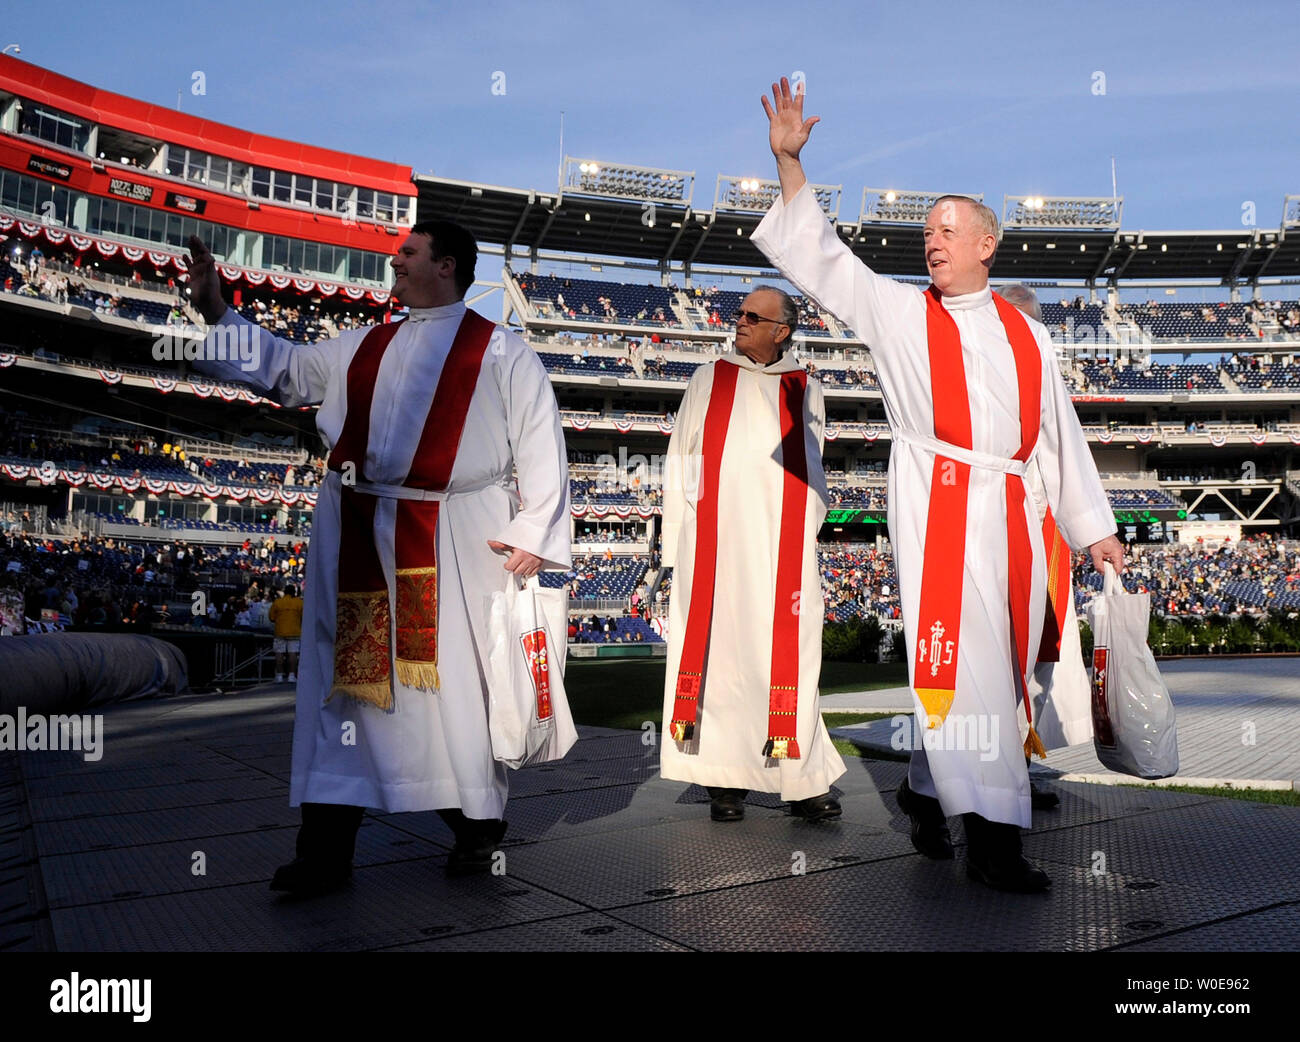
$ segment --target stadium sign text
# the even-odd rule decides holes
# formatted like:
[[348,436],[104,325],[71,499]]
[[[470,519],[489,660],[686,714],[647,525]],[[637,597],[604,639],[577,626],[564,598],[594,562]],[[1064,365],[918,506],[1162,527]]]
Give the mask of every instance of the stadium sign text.
[[110,194],[138,202],[147,202],[151,200],[153,193],[153,188],[148,185],[117,178],[110,178],[108,188]]
[[68,165],[47,159],[33,154],[29,157],[27,168],[29,172],[35,173],[65,181],[70,179],[73,169]]

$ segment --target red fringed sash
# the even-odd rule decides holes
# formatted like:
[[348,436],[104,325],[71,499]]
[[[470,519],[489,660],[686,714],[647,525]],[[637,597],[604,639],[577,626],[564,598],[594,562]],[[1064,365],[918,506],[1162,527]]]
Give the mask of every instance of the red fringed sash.
[[[959,648],[970,464],[936,453],[933,470],[924,550],[914,685],[932,728],[940,726],[954,702]],[[933,285],[926,293],[927,326],[936,440],[967,450],[973,449],[968,393],[958,328]],[[1005,474],[1008,551],[1008,598],[1014,654],[1017,662],[1017,694],[1030,717],[1026,677],[1033,664],[1028,657],[1029,604],[1032,582],[1032,547],[1024,509],[1026,487],[1021,475]],[[992,297],[1012,348],[1017,377],[1022,441],[1013,459],[1027,462],[1039,436],[1041,400],[1041,355],[1023,314],[995,293]],[[1026,748],[1042,753],[1031,719]]]
[[[774,605],[772,655],[770,675],[768,736],[761,754],[778,759],[801,758],[796,736],[799,669],[799,618],[808,473],[804,439],[803,406],[808,376],[803,370],[781,374],[779,391],[781,440],[784,477]],[[693,739],[714,605],[718,531],[718,495],[723,451],[734,401],[739,366],[721,360],[716,365],[703,432],[701,480],[696,503],[696,542],[689,614],[678,673],[670,733],[676,741]]]
[[774,609],[768,735],[762,754],[778,759],[799,759],[801,755],[797,741],[797,702],[799,678],[799,638],[801,578],[803,563],[803,543],[808,485],[807,457],[804,442],[803,404],[808,375],[802,370],[782,374],[780,390],[782,449],[784,476]]
[[676,741],[690,741],[694,735],[706,650],[712,619],[717,551],[718,493],[723,449],[733,404],[739,368],[731,363],[719,360],[715,365],[710,397],[703,430],[702,463],[696,507],[696,541],[689,614],[679,667],[673,716],[669,731]]
[[[399,684],[430,690],[437,689],[437,591],[436,536],[440,504],[435,500],[397,499],[395,534],[396,626],[390,616],[389,594],[373,536],[377,496],[345,480],[341,487],[338,602],[333,685],[329,697],[341,693],[384,709],[392,708],[392,629],[396,630],[396,671]],[[442,491],[448,485],[485,350],[495,324],[467,309],[445,361],[409,472],[402,484],[411,489]],[[348,368],[347,413],[340,436],[329,457],[328,467],[363,483],[376,378],[384,355],[399,325],[377,325],[366,336]]]
[[[914,685],[927,715],[927,727],[938,727],[951,709],[955,693],[957,666],[957,644],[960,627],[970,464],[936,454],[932,469],[930,498],[923,556],[921,598],[917,634],[917,659]],[[932,286],[926,294],[928,347],[934,408],[934,436],[940,441],[968,450],[972,448],[972,431],[959,330],[943,306],[938,291]]]

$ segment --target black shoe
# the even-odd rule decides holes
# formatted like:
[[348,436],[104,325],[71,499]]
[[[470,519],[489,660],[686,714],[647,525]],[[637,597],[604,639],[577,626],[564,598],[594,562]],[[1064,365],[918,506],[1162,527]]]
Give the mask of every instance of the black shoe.
[[916,850],[928,858],[936,860],[954,860],[955,853],[950,833],[939,801],[932,797],[923,796],[912,791],[905,776],[895,793],[899,808],[911,819],[911,842]]
[[352,877],[352,862],[327,861],[299,857],[277,869],[270,885],[270,890],[286,892],[303,897],[320,896],[343,888]]
[[728,822],[744,820],[744,800],[748,791],[743,789],[709,787],[708,791],[712,798],[710,810],[712,820],[716,822]]
[[1031,780],[1030,786],[1031,804],[1033,810],[1054,810],[1059,806],[1060,800],[1058,795],[1050,791],[1037,788]]
[[836,819],[840,817],[842,813],[841,804],[827,792],[822,795],[791,802],[791,813],[795,816],[810,822],[817,822]]
[[448,876],[456,877],[488,873],[492,871],[495,854],[507,828],[507,822],[499,819],[466,819],[466,827],[458,833],[456,843],[448,858],[446,872]]
[[296,856],[293,861],[276,869],[269,889],[303,896],[317,896],[343,888],[351,877],[356,836],[364,815],[364,808],[347,805],[303,803],[301,807],[302,821],[296,840]]
[[968,840],[967,855],[967,873],[969,877],[997,890],[1018,893],[1039,893],[1048,889],[1052,882],[1045,872],[1028,862],[1022,855],[1020,829],[1014,824],[989,821],[976,814],[969,813],[964,816]]

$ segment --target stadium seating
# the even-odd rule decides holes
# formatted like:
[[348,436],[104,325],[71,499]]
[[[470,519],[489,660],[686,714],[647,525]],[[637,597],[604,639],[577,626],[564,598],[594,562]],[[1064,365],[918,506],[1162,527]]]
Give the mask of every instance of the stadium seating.
[[538,578],[542,585],[553,588],[559,588],[571,583],[577,577],[579,585],[577,591],[570,593],[571,600],[623,600],[629,598],[645,576],[648,567],[645,561],[636,557],[615,555],[610,559],[591,560],[587,563],[575,562],[574,574],[570,576],[556,572],[541,572]]
[[[522,273],[513,276],[527,300],[535,307],[543,303],[558,316],[561,312],[572,321],[608,322],[663,327],[681,327],[672,306],[672,292],[666,287]],[[608,300],[613,311],[607,311],[601,298]]]
[[1141,304],[1126,304],[1119,307],[1119,317],[1149,331],[1156,339],[1224,339],[1230,336],[1244,336],[1251,332],[1246,316],[1248,304],[1223,302],[1211,304],[1176,303],[1149,301]]
[[1171,365],[1153,364],[1145,368],[1129,366],[1121,367],[1087,362],[1082,367],[1094,392],[1157,393],[1200,391],[1214,393],[1223,393],[1218,367],[1206,364],[1177,364]]

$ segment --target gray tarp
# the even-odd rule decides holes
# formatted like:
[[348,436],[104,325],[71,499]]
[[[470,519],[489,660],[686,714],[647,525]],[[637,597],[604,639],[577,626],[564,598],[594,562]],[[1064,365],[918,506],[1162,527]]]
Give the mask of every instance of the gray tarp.
[[30,712],[52,713],[67,712],[129,700],[173,695],[188,687],[186,656],[175,647],[157,638],[131,634],[54,633],[0,638],[0,713],[12,714],[20,704]]

